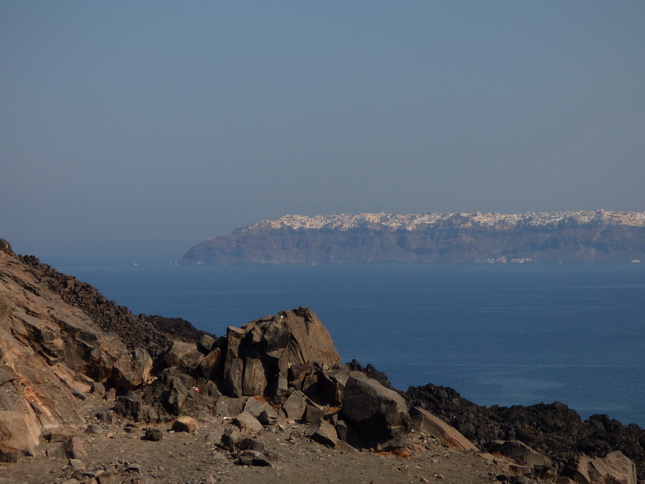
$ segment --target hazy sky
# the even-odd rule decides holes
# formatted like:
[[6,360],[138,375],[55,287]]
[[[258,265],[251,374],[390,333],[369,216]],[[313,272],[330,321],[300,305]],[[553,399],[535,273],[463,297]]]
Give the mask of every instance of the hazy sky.
[[0,4],[0,233],[19,252],[47,256],[118,254],[179,256],[206,236],[226,234],[238,226],[287,214],[318,214],[372,212],[407,213],[466,211],[510,212],[597,209],[645,211],[645,2],[641,0],[601,1],[295,1],[53,1],[3,0]]

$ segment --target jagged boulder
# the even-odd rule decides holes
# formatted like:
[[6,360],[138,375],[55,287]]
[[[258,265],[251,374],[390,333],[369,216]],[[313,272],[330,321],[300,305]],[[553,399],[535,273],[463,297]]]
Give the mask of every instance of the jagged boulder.
[[244,411],[235,418],[233,422],[239,427],[241,431],[248,432],[256,433],[262,431],[263,426],[256,417],[254,417],[249,411]]
[[302,418],[307,408],[307,397],[302,392],[298,391],[294,391],[287,399],[282,406],[282,410],[285,416],[289,419],[294,420],[298,420]]
[[245,404],[245,398],[239,397],[234,398],[226,396],[220,396],[217,400],[215,406],[215,414],[220,417],[225,418],[229,418],[234,417],[241,413]]
[[152,381],[151,373],[153,366],[153,361],[148,352],[140,347],[128,354],[123,354],[114,362],[112,380],[115,385],[121,388],[129,390],[135,388]]
[[199,368],[203,376],[208,379],[212,379],[217,378],[217,374],[222,362],[222,349],[217,347],[212,350],[205,355],[201,361]]
[[584,455],[580,456],[573,467],[569,467],[563,471],[563,478],[557,483],[566,484],[572,483],[579,484],[637,484],[636,468],[634,463],[620,451],[615,451],[608,454],[603,458],[594,458]]
[[25,414],[19,411],[0,411],[0,461],[10,462],[15,461],[24,453],[31,453],[37,444],[40,433],[37,431],[37,427],[30,422],[28,422]]
[[478,451],[477,447],[457,430],[429,412],[419,407],[412,407],[410,413],[414,430],[423,432],[436,438],[448,445],[455,448],[468,451]]
[[0,251],[6,252],[10,254],[14,253],[13,252],[11,246],[7,240],[0,238]]
[[552,479],[557,473],[557,469],[550,458],[536,451],[520,441],[515,440],[509,441],[495,441],[488,444],[487,450],[493,453],[500,454],[512,459],[519,465],[513,466],[516,471],[537,479]]
[[278,416],[278,414],[274,408],[266,402],[261,399],[252,397],[247,400],[244,406],[243,411],[251,414],[255,418],[259,420],[261,419],[262,413],[266,415],[268,419],[276,419]]
[[352,373],[349,369],[343,366],[329,371],[319,371],[317,374],[317,392],[331,405],[339,405],[342,403],[344,396],[344,388]]
[[127,418],[137,421],[141,421],[144,417],[144,403],[142,397],[137,393],[130,391],[125,395],[119,396],[116,400],[114,410],[119,414]]
[[337,430],[333,425],[325,420],[320,419],[318,421],[311,423],[305,431],[305,435],[318,442],[329,447],[335,447],[339,441]]
[[199,351],[197,344],[175,340],[170,345],[166,351],[162,356],[162,362],[168,367],[176,366],[186,371],[190,372],[199,366],[204,358],[204,354]]
[[329,333],[312,311],[303,307],[294,310],[282,312],[276,315],[251,322],[239,328],[228,327],[226,339],[226,355],[223,368],[223,381],[226,391],[232,396],[237,397],[245,395],[261,395],[280,400],[287,395],[289,376],[289,368],[297,365],[316,364],[322,367],[331,368],[339,363],[340,359]]
[[375,380],[368,377],[350,376],[344,388],[343,406],[341,416],[356,432],[366,446],[378,450],[401,447],[405,444],[405,439],[411,427],[406,401],[396,392],[385,387]]

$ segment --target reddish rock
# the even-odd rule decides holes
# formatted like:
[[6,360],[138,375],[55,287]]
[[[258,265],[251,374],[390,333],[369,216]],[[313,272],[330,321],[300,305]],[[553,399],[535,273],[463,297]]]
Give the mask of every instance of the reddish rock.
[[16,411],[0,411],[0,461],[6,461],[11,462],[16,460],[21,455],[28,452],[32,452],[35,447],[38,443],[39,432],[37,427],[33,422],[29,423],[22,412]]
[[429,412],[419,407],[413,407],[410,412],[413,428],[417,431],[423,432],[436,438],[448,445],[455,448],[468,451],[478,451],[477,447],[457,430]]
[[187,416],[181,416],[176,419],[172,426],[172,430],[179,432],[186,432],[191,433],[196,431],[199,427],[198,422],[194,418]]
[[579,457],[575,469],[570,469],[565,474],[573,482],[577,484],[637,484],[636,469],[635,464],[620,451],[615,451],[608,454],[603,458],[592,458],[585,455]]

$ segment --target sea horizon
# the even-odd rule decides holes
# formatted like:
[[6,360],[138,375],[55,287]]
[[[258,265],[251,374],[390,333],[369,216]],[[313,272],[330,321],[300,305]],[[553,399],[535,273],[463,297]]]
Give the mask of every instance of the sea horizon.
[[435,264],[178,266],[166,257],[121,257],[40,259],[54,267],[94,286],[110,299],[134,312],[187,319],[197,328],[221,336],[229,325],[238,326],[263,316],[305,305],[314,311],[328,329],[344,362],[355,359],[365,366],[368,362],[387,374],[393,385],[401,390],[430,383],[453,388],[466,398],[480,405],[528,405],[561,401],[585,418],[598,413],[645,427],[645,414],[640,405],[645,395],[645,383],[641,377],[645,362],[642,350],[645,338],[645,266],[631,263]]

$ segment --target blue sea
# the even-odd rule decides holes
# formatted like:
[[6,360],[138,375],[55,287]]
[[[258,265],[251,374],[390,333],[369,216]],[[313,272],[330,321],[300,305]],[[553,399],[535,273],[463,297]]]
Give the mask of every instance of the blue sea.
[[645,424],[645,264],[504,264],[280,266],[174,266],[159,260],[110,260],[94,261],[46,261],[61,270],[97,287],[105,296],[135,312],[188,319],[198,328],[222,336],[229,325],[239,326],[251,320],[300,306],[311,307],[328,329],[344,362],[356,358],[363,365],[370,363],[386,374],[397,389],[429,383],[453,387],[464,397],[482,406],[564,402],[585,417],[602,412],[625,423]]

